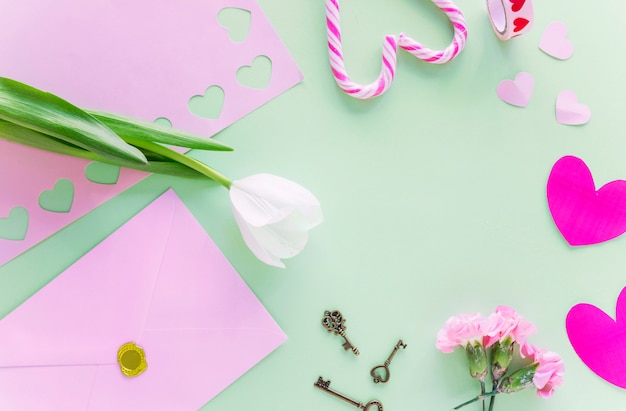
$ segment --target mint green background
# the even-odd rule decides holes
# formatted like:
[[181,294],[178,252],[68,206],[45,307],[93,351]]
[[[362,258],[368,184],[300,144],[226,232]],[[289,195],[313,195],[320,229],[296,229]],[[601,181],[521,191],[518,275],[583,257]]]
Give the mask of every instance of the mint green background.
[[[360,401],[381,400],[387,410],[445,410],[477,394],[477,384],[468,377],[462,352],[444,355],[434,348],[435,335],[449,316],[462,312],[490,313],[498,304],[511,305],[539,328],[531,342],[562,354],[566,365],[565,383],[549,401],[537,398],[532,390],[497,399],[496,410],[624,410],[626,393],[593,375],[576,356],[567,339],[564,322],[568,309],[578,302],[594,303],[614,315],[615,299],[626,282],[626,237],[585,248],[570,248],[553,225],[545,200],[545,183],[553,163],[563,155],[573,154],[586,160],[598,185],[614,179],[626,179],[626,141],[622,127],[625,93],[622,18],[626,13],[625,2],[535,1],[535,28],[527,35],[501,43],[491,31],[483,1],[458,0],[470,31],[466,49],[455,61],[443,66],[428,65],[400,51],[396,80],[387,94],[372,101],[357,101],[338,90],[328,68],[323,1],[258,0],[305,75],[305,81],[222,132],[215,138],[237,149],[232,153],[197,153],[193,154],[235,179],[261,172],[276,174],[303,184],[320,198],[326,221],[311,232],[309,246],[283,270],[263,265],[246,249],[231,214],[226,190],[212,183],[152,176],[0,269],[0,316],[8,313],[171,185],[288,335],[289,340],[202,409],[207,411],[280,410],[345,410],[354,409],[312,387],[319,375],[332,379],[332,387]],[[445,48],[452,35],[446,17],[428,0],[391,0],[372,2],[341,0],[344,49],[349,74],[358,82],[371,82],[379,72],[382,36],[403,31],[432,48]],[[566,22],[576,51],[569,61],[557,61],[537,49],[542,30],[553,20]],[[535,90],[529,106],[522,110],[499,101],[494,91],[501,80],[514,77],[519,71],[528,71],[535,77]],[[572,89],[593,112],[591,123],[578,127],[559,125],[554,119],[555,97],[562,89]],[[361,351],[359,358],[341,350],[341,339],[322,330],[320,322],[324,309],[339,308],[347,318],[348,334]],[[370,367],[384,362],[399,337],[409,344],[392,362],[390,383],[374,385],[369,376]]]

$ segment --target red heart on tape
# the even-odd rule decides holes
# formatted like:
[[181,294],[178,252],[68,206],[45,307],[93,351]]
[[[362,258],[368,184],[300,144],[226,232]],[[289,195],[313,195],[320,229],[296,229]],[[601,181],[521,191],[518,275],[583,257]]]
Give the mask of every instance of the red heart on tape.
[[527,0],[510,0],[510,1],[512,4],[512,10],[513,12],[517,12],[521,10],[524,5],[526,1]]
[[529,22],[530,21],[524,18],[516,18],[513,23],[514,23],[514,32],[516,33],[520,31],[525,28],[528,24]]

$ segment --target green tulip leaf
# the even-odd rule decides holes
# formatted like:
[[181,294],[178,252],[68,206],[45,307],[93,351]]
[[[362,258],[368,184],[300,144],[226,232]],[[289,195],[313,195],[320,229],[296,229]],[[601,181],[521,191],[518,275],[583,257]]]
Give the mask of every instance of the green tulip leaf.
[[193,149],[197,149],[217,151],[232,151],[233,149],[210,138],[189,133],[159,124],[152,123],[116,114],[90,110],[88,112],[122,138],[129,137],[140,140],[171,145]]
[[103,157],[130,163],[145,164],[147,161],[141,151],[126,142],[113,131],[85,111],[54,95],[11,79],[0,77],[0,119],[4,120],[67,142]]

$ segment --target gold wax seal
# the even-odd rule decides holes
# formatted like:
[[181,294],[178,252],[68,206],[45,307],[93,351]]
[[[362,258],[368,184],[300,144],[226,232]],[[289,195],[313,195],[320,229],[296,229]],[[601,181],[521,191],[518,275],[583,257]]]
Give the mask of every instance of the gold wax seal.
[[144,349],[133,342],[129,342],[121,346],[118,351],[117,359],[122,373],[128,377],[134,377],[139,375],[147,369],[147,363]]

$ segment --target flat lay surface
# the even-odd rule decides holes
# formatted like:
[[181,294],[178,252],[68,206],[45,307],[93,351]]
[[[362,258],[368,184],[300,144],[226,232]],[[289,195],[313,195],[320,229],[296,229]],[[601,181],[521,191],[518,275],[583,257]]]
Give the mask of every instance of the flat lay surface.
[[[624,408],[623,371],[599,360],[597,352],[611,351],[622,357],[624,332],[608,321],[586,331],[584,318],[603,318],[600,309],[614,319],[618,297],[626,283],[626,227],[621,210],[594,204],[596,197],[612,196],[621,201],[621,184],[604,185],[626,178],[626,137],[622,129],[624,94],[621,17],[626,13],[626,4],[535,0],[532,30],[504,42],[495,35],[484,2],[456,1],[456,6],[463,12],[468,35],[465,47],[454,60],[441,65],[425,63],[399,47],[394,79],[384,94],[366,101],[350,97],[337,86],[330,69],[324,1],[257,0],[260,8],[291,56],[304,81],[295,70],[282,86],[258,79],[267,74],[261,63],[260,75],[237,79],[257,90],[272,90],[271,97],[252,101],[248,113],[231,113],[214,138],[234,148],[233,152],[193,152],[189,154],[235,180],[257,173],[275,174],[302,184],[320,200],[325,222],[310,231],[308,246],[281,269],[261,263],[245,245],[230,208],[227,190],[213,182],[151,174],[125,191],[98,184],[110,200],[57,226],[63,229],[0,267],[0,317],[5,317],[171,187],[287,336],[287,340],[203,407],[202,411],[351,409],[355,408],[313,386],[320,376],[333,382],[329,387],[362,403],[377,399],[389,410],[447,410],[479,394],[479,384],[469,377],[465,356],[460,350],[446,355],[435,348],[436,335],[447,319],[455,314],[479,312],[487,317],[498,305],[509,305],[538,328],[529,339],[534,345],[559,353],[565,362],[564,384],[547,400],[535,396],[535,388],[497,398],[495,410],[620,410]],[[391,0],[375,3],[339,0],[345,68],[354,82],[367,84],[380,74],[384,36],[405,34],[437,51],[449,46],[454,32],[447,18],[430,0]],[[343,339],[322,327],[325,310],[341,310],[348,336],[360,355],[342,349]],[[45,204],[45,194],[63,174],[33,188],[33,204],[2,203],[2,218],[19,205],[31,211]],[[387,384],[374,384],[369,370],[387,360],[400,339],[407,345],[394,355]],[[574,164],[562,170],[549,204],[547,188],[555,164],[566,155]],[[19,191],[16,174],[3,165],[3,190]],[[585,334],[609,330],[610,342],[595,338],[597,346],[579,345]],[[576,337],[578,354],[570,342],[565,322],[571,308],[582,302],[598,308],[577,310],[569,319],[570,335]],[[576,206],[589,211],[590,227],[568,220]],[[186,97],[216,92],[210,80],[184,92]],[[135,89],[119,88],[117,99],[140,106]],[[203,370],[208,376],[231,375],[228,361]],[[234,66],[254,68],[253,57],[264,54],[257,48]],[[579,179],[586,167],[594,180],[591,187]],[[235,14],[221,17],[223,26],[240,18]],[[198,133],[204,123],[191,121],[189,128]],[[53,212],[62,213],[63,204],[52,202]],[[22,250],[1,254],[6,262]],[[237,9],[247,2],[223,2]],[[94,87],[102,87],[106,81],[93,78]],[[76,181],[75,201],[83,201]],[[580,356],[608,381],[593,373]],[[478,411],[479,403],[462,409]],[[272,60],[271,70],[284,67]],[[177,78],[160,78],[175,85]],[[185,66],[181,78],[194,67]],[[158,55],[167,62],[168,51]]]

